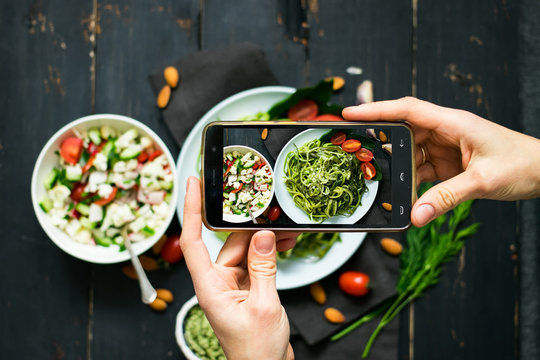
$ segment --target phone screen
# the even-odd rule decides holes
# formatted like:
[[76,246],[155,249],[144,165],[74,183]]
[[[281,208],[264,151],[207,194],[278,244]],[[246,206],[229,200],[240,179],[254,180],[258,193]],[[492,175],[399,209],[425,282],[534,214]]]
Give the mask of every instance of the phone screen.
[[342,123],[275,123],[223,122],[218,124],[211,124],[204,133],[203,168],[205,207],[205,222],[210,228],[227,230],[264,228],[271,229],[286,229],[358,231],[378,231],[399,230],[408,228],[413,197],[412,134],[411,129],[403,124],[379,123],[374,124]]

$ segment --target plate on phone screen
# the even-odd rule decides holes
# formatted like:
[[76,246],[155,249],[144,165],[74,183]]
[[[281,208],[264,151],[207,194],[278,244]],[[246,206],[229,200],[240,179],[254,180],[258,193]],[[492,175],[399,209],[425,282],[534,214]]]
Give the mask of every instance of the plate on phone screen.
[[[295,88],[280,86],[269,86],[247,90],[234,95],[222,101],[215,106],[198,121],[186,139],[183,145],[177,161],[179,192],[177,208],[181,226],[183,222],[183,212],[185,192],[188,176],[194,176],[199,177],[200,171],[200,151],[203,129],[209,122],[216,121],[234,120],[269,110],[271,106],[294,92]],[[310,284],[327,276],[336,270],[350,258],[361,244],[367,233],[341,233],[342,241],[334,244],[325,257],[317,261],[293,258],[278,262],[276,285],[278,290],[292,289]],[[203,226],[202,237],[208,249],[211,258],[214,262],[224,242],[213,232]]]
[[[328,129],[308,129],[294,136],[283,148],[276,160],[274,168],[275,192],[278,202],[283,210],[291,220],[299,224],[318,224],[319,222],[311,219],[307,213],[295,204],[292,196],[288,191],[284,180],[285,174],[284,167],[286,158],[289,153],[295,151],[306,143],[312,140],[317,139],[329,131]],[[353,224],[360,220],[369,210],[374,203],[378,188],[379,182],[377,181],[365,180],[367,190],[362,196],[361,203],[350,216],[340,215],[342,216],[333,216],[326,219],[321,223],[326,224]]]

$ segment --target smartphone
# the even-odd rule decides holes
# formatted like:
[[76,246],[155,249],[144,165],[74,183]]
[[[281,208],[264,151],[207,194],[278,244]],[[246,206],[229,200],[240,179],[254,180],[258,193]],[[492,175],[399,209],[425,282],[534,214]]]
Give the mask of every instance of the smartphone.
[[235,231],[265,229],[327,232],[390,231],[403,231],[411,225],[410,214],[415,197],[415,172],[414,135],[412,130],[405,122],[387,122],[367,123],[353,122],[223,121],[208,124],[203,131],[201,162],[201,173],[203,200],[203,221],[208,228],[215,231]]

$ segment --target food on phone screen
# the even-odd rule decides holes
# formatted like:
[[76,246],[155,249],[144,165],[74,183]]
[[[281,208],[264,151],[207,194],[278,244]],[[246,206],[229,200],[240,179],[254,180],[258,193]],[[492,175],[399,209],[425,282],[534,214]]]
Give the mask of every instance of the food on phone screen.
[[370,161],[374,160],[372,151],[362,147],[362,141],[342,131],[331,131],[320,138],[309,141],[287,154],[284,167],[286,189],[292,197],[295,205],[304,211],[312,221],[322,222],[331,217],[339,215],[348,216],[352,215],[361,204],[363,195],[367,190],[365,180],[373,180],[378,172],[375,167]]
[[259,156],[250,151],[244,154],[236,150],[224,153],[223,160],[223,214],[236,215],[240,215],[249,218],[248,206],[253,214],[254,213],[264,208],[271,200],[273,182],[271,169],[267,163]]
[[122,133],[108,126],[84,131],[66,139],[61,145],[59,151],[58,164],[44,180],[44,185],[47,191],[39,203],[43,210],[49,214],[51,223],[61,229],[73,240],[81,243],[106,247],[117,245],[123,250],[125,235],[133,242],[141,241],[153,235],[157,229],[163,225],[169,213],[169,202],[173,185],[173,175],[166,158],[149,137],[140,134],[133,128]]

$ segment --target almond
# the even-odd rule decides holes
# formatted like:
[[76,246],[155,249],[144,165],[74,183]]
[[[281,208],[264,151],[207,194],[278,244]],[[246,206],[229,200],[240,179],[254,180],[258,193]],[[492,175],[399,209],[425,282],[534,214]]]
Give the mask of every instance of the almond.
[[128,264],[122,267],[122,272],[128,277],[137,281],[138,277],[132,264]]
[[312,297],[317,303],[323,305],[326,301],[326,294],[324,289],[320,283],[316,282],[311,284],[309,290]]
[[170,99],[171,93],[171,89],[169,85],[165,85],[160,91],[158,94],[156,103],[159,108],[165,108],[168,104]]
[[327,320],[332,323],[342,323],[346,320],[344,315],[338,310],[334,308],[330,307],[326,309],[325,308],[324,314]]
[[268,135],[268,129],[266,128],[264,128],[261,133],[261,138],[262,140],[266,140],[266,139]]
[[140,254],[139,259],[144,270],[149,271],[154,271],[159,269],[160,268],[156,260],[153,258],[149,256],[145,255],[141,255]]
[[388,140],[387,136],[386,135],[383,131],[379,131],[379,139],[382,143],[386,143]]
[[167,307],[167,303],[163,300],[159,298],[157,298],[149,305],[153,310],[158,311],[164,311]]
[[333,90],[335,91],[339,90],[344,87],[345,81],[342,77],[336,76],[332,77],[330,77],[326,78],[327,81],[332,80],[333,80]]
[[381,246],[388,254],[396,256],[401,254],[403,249],[402,244],[395,240],[396,239],[388,238],[382,238],[380,242]]
[[385,210],[390,212],[391,210],[392,212],[392,205],[389,203],[385,203],[387,202],[383,203],[382,202],[382,206]]
[[158,255],[160,254],[163,247],[168,238],[167,235],[164,235],[153,245],[152,250],[152,251],[154,255]]
[[174,298],[174,297],[171,291],[167,289],[161,288],[160,289],[156,289],[157,294],[157,298],[158,298],[166,302],[166,303],[170,303],[173,302]]
[[164,69],[164,77],[168,85],[172,88],[176,88],[177,85],[179,80],[179,75],[178,71],[175,67],[171,66],[169,66]]

